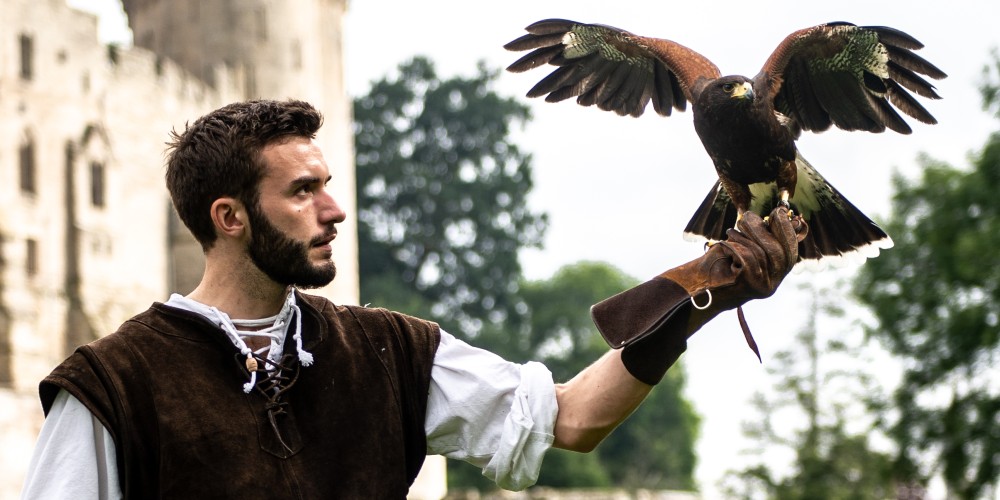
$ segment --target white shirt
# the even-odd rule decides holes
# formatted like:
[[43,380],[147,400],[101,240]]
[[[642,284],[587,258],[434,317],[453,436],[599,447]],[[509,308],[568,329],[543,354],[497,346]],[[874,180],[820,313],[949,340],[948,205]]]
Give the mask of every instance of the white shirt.
[[[522,365],[509,362],[490,352],[475,348],[443,331],[432,368],[425,426],[428,453],[466,461],[483,468],[483,474],[505,489],[520,490],[532,485],[537,479],[544,453],[551,447],[557,408],[552,374],[542,364],[533,362]],[[22,492],[22,498],[121,499],[114,442],[106,428],[81,402],[64,390],[60,390],[44,422],[30,463]],[[200,312],[189,304],[177,303],[175,294],[166,304]]]

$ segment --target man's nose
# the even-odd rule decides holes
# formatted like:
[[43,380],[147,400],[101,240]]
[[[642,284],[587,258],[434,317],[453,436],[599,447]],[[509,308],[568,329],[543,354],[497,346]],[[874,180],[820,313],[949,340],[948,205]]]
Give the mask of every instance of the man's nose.
[[346,218],[346,212],[340,206],[332,195],[328,191],[324,189],[317,198],[318,211],[319,219],[322,224],[335,223],[343,222]]

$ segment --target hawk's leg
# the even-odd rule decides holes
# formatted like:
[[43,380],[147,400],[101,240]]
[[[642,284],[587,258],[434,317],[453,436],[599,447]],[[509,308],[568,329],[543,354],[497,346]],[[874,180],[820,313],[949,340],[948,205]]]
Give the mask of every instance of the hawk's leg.
[[795,191],[797,183],[797,168],[796,161],[792,160],[784,163],[779,170],[776,182],[779,193],[778,205],[790,210],[790,205],[789,201],[790,197]]
[[789,190],[785,189],[781,189],[779,194],[780,196],[779,205],[785,208],[790,208],[789,200],[790,196]]
[[738,230],[738,223],[742,218],[745,211],[749,209],[752,197],[749,186],[735,182],[720,172],[719,177],[721,185],[725,189],[731,200],[731,202],[737,211],[737,216],[733,228]]

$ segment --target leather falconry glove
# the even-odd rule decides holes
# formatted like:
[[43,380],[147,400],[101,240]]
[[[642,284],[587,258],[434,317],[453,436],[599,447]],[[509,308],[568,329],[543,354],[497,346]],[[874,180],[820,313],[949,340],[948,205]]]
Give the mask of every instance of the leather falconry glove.
[[[612,348],[622,348],[622,360],[627,370],[640,381],[650,385],[657,384],[668,369],[686,349],[686,339],[720,312],[736,308],[753,299],[770,297],[798,259],[798,243],[805,238],[809,228],[800,216],[789,216],[788,208],[778,207],[765,220],[748,210],[737,224],[738,230],[728,229],[727,239],[711,246],[701,257],[669,270],[650,280],[598,303],[591,308],[592,317],[598,329]],[[741,313],[740,322],[751,348],[758,353]]]

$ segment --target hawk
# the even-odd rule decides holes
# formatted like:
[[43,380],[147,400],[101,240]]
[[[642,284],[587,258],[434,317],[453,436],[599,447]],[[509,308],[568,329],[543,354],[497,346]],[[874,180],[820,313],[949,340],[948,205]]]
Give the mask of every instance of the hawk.
[[834,126],[846,130],[912,132],[897,110],[925,124],[937,122],[912,94],[940,100],[933,86],[923,76],[941,80],[947,74],[913,52],[924,46],[915,38],[897,29],[881,26],[859,26],[844,22],[828,23],[792,32],[774,50],[755,77],[723,76],[713,62],[691,49],[670,40],[641,36],[610,26],[550,18],[529,25],[526,34],[504,46],[510,51],[532,50],[506,69],[520,73],[547,64],[558,67],[526,93],[555,103],[575,96],[578,104],[636,117],[643,114],[649,102],[660,116],[670,116],[673,109],[684,111],[691,102],[694,127],[715,167],[719,178],[684,230],[686,239],[722,240],[745,210],[767,215],[779,202],[802,216],[810,228],[799,249],[800,262],[853,254],[871,257],[892,246],[891,238],[833,187],[800,154],[795,143],[802,131],[822,131]]

